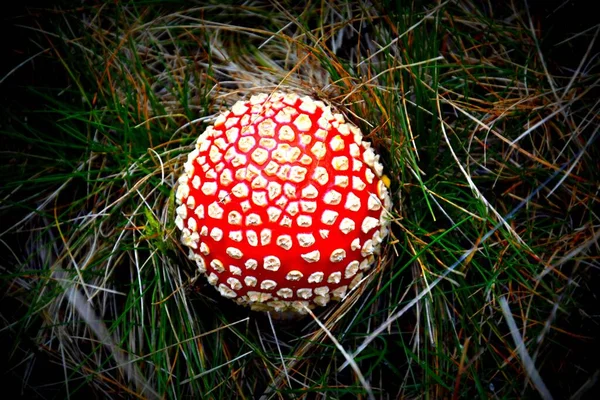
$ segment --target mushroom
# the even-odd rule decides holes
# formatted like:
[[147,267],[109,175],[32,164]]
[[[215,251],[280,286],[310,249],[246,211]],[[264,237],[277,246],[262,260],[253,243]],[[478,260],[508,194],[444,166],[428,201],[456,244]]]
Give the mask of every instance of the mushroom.
[[182,231],[181,242],[189,248],[189,256],[223,296],[257,310],[294,311],[304,313],[305,307],[324,306],[331,300],[340,300],[363,279],[363,275],[373,264],[388,230],[387,214],[391,204],[387,188],[382,180],[383,167],[369,142],[364,142],[360,129],[320,101],[293,93],[276,92],[251,96],[250,101],[239,101],[229,110],[222,113],[199,137],[194,150],[189,154],[176,191],[176,225]]

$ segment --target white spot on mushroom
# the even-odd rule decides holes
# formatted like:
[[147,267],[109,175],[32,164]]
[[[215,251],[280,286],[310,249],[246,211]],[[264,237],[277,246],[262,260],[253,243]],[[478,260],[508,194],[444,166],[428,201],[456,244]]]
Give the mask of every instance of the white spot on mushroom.
[[281,288],[276,292],[278,296],[279,296],[285,299],[286,298],[291,298],[293,295],[293,290],[289,288]]
[[345,270],[345,276],[344,274],[345,279],[349,279],[356,275],[358,271],[359,267],[359,262],[355,260],[348,264]]
[[244,198],[248,196],[249,190],[247,184],[241,182],[237,184],[231,189],[231,193],[235,196],[239,198]]
[[333,250],[330,256],[330,261],[334,263],[341,262],[346,256],[346,251],[343,249],[336,249],[334,250]]
[[244,279],[245,284],[249,287],[255,287],[257,283],[258,282],[256,277],[252,276],[246,276]]
[[286,275],[286,279],[290,281],[299,281],[303,276],[302,272],[301,272],[297,270],[292,270]]
[[289,215],[294,216],[298,213],[299,210],[297,201],[294,201],[289,203],[286,209],[286,211]]
[[235,178],[239,181],[246,180],[247,170],[247,168],[240,168],[235,171]]
[[208,227],[206,226],[202,226],[201,231],[200,229],[200,234],[203,236],[208,236]]
[[325,194],[323,198],[324,203],[331,205],[336,205],[340,203],[341,201],[342,195],[338,192],[334,190],[330,190],[325,193]]
[[[218,290],[223,297],[230,298],[235,298],[237,297],[237,293],[229,288],[225,284],[221,283],[218,287]],[[232,279],[236,279],[234,278],[229,278]]]
[[289,176],[289,179],[293,182],[299,183],[304,181],[307,173],[309,171],[305,168],[300,166],[293,165],[291,168]]
[[217,178],[217,176],[216,172],[214,168],[209,168],[211,169],[207,171],[205,175],[205,177],[209,179],[213,179],[213,180]]
[[347,234],[349,233],[355,229],[355,223],[352,219],[348,218],[344,218],[341,222],[339,226],[341,232],[345,233],[343,234]]
[[267,293],[251,291],[248,291],[247,294],[251,302],[257,302],[262,303],[267,301],[271,299],[273,294]]
[[308,283],[321,283],[324,277],[324,273],[322,272],[313,272],[308,278]]
[[254,226],[261,225],[262,223],[262,221],[259,215],[255,213],[251,213],[246,216],[245,222],[247,226]]
[[238,149],[244,153],[246,153],[250,150],[255,146],[256,142],[255,138],[251,136],[243,136],[238,140],[237,145]]
[[341,280],[341,272],[339,271],[337,271],[330,274],[327,280],[328,283],[338,284]]
[[252,200],[254,204],[260,207],[265,207],[268,203],[267,199],[266,192],[262,191],[256,191],[252,193]]
[[198,245],[199,237],[198,233],[196,232],[190,233],[189,229],[184,227],[182,231],[181,241],[183,245],[196,249]]
[[296,198],[296,189],[295,185],[289,183],[285,183],[283,187],[284,194],[289,198],[292,199]]
[[263,246],[270,244],[272,236],[272,231],[269,229],[263,229],[260,234],[261,244]]
[[183,230],[184,228],[184,220],[180,217],[182,216],[177,215],[175,219],[175,223],[178,228],[178,229]]
[[227,204],[232,201],[231,200],[230,197],[230,193],[224,190],[220,190],[218,196],[219,200],[221,204]]
[[301,200],[300,203],[300,207],[303,212],[309,213],[313,213],[316,211],[317,207],[317,202],[315,201],[311,201]]
[[330,299],[329,295],[324,295],[326,296],[316,296],[313,300],[313,302],[319,306],[324,306],[328,303]]
[[258,126],[258,132],[261,137],[274,137],[275,131],[274,133],[275,123],[269,118],[261,122]]
[[370,169],[366,169],[365,172],[365,177],[368,183],[371,184],[373,181],[375,177],[375,176],[371,170]]
[[316,240],[315,239],[312,233],[301,233],[296,235],[300,246],[303,247],[308,247],[314,244]]
[[225,122],[225,128],[228,129],[232,127],[238,123],[239,122],[239,118],[233,117],[229,117]]
[[327,170],[323,167],[319,166],[317,167],[316,167],[312,177],[315,180],[320,184],[323,185],[327,184],[329,180],[329,176]]
[[368,199],[368,208],[369,210],[376,211],[380,209],[381,207],[381,202],[377,197],[375,194],[371,193]]
[[334,298],[341,299],[346,295],[347,290],[347,286],[345,285],[340,287],[339,287],[331,292],[331,294]]
[[273,149],[277,146],[277,142],[275,139],[271,138],[261,138],[259,141],[259,145],[268,150],[272,150]]
[[234,247],[229,247],[226,249],[226,253],[231,257],[235,259],[240,259],[243,257],[243,253],[238,249]]
[[305,215],[300,215],[299,217],[298,215],[297,222],[298,226],[303,227],[310,227],[312,224],[312,217]]
[[226,131],[227,141],[230,143],[236,143],[236,142],[238,139],[240,130],[236,127],[232,127],[234,128],[229,129]]
[[194,189],[198,189],[200,187],[201,181],[199,176],[197,175],[195,175],[192,180],[192,185]]
[[238,276],[242,275],[242,269],[238,267],[233,265],[229,265],[229,270],[233,276],[234,275]]
[[264,164],[268,158],[269,154],[268,151],[262,148],[256,148],[252,153],[251,157],[253,161],[260,165]]
[[325,156],[326,152],[326,148],[324,143],[322,142],[316,142],[312,147],[310,151],[314,155],[317,160],[321,160]]
[[221,219],[223,216],[224,211],[223,208],[221,208],[217,202],[212,202],[208,207],[208,216],[214,219]]
[[343,176],[337,175],[339,176],[335,176],[334,183],[335,185],[340,187],[345,188],[347,187],[349,183],[349,179],[348,176]]
[[317,105],[313,99],[307,96],[303,96],[301,99],[302,101],[300,105],[299,104],[299,109],[310,114],[314,114],[316,110],[317,106]]
[[300,143],[306,147],[307,146],[311,143],[312,139],[311,135],[304,134],[300,134]]
[[189,196],[186,201],[186,203],[187,207],[191,209],[195,208],[195,204],[196,204],[194,196]]
[[210,196],[215,194],[217,190],[217,186],[216,182],[205,182],[202,186],[201,190],[206,196]]
[[291,147],[290,145],[286,143],[282,143],[277,146],[277,149],[272,152],[271,157],[276,161],[281,164],[285,163],[287,159],[287,153]]
[[220,228],[216,227],[214,227],[211,231],[210,236],[216,241],[220,241],[223,237],[223,232]]
[[256,270],[258,264],[257,260],[253,259],[249,259],[245,262],[244,266],[245,264],[246,269],[251,270]]
[[214,286],[218,281],[218,276],[213,272],[212,272],[208,275],[207,279],[209,283],[210,284]]
[[281,194],[282,190],[281,184],[280,183],[271,181],[273,182],[269,182],[267,187],[269,200],[272,200],[277,197]]
[[246,230],[246,235],[249,245],[255,247],[258,245],[258,237],[256,232],[252,230],[248,230],[247,232]]
[[361,228],[362,232],[365,233],[369,232],[372,229],[380,225],[380,223],[378,219],[368,216],[366,217],[365,217],[362,223]]
[[355,238],[351,243],[351,250],[355,251],[361,248],[360,241],[360,239],[359,238]]
[[270,222],[276,222],[279,218],[282,212],[281,210],[275,207],[268,207],[267,209],[267,213]]
[[270,271],[276,271],[281,267],[281,263],[279,258],[275,256],[265,256],[264,259],[263,264],[263,268]]
[[241,283],[238,279],[233,277],[229,277],[226,282],[230,285],[231,289],[236,290],[242,289],[242,287],[243,287]]
[[241,225],[242,220],[242,216],[239,212],[235,211],[231,211],[228,215],[228,223],[232,225]]
[[195,219],[192,217],[191,216],[188,220],[188,227],[190,230],[191,231],[196,231],[197,227],[197,223]]
[[340,135],[336,135],[331,139],[329,143],[330,147],[333,151],[340,151],[344,149],[345,145],[344,141]]
[[322,286],[314,289],[314,292],[315,294],[320,296],[324,296],[328,294],[330,290],[328,286]]
[[225,269],[223,263],[219,260],[217,259],[213,259],[210,263],[210,265],[216,272],[221,273],[225,271]]
[[176,212],[179,217],[183,219],[187,218],[187,209],[186,205],[183,204],[176,208]]
[[315,250],[308,253],[302,254],[301,253],[301,257],[306,261],[310,263],[314,263],[319,261],[320,259],[320,254],[319,250]]
[[352,168],[353,172],[357,172],[361,170],[364,164],[359,160],[357,159],[353,159],[352,162]]
[[201,204],[197,206],[194,212],[195,215],[200,219],[204,219],[204,206]]
[[321,217],[321,221],[325,224],[330,225],[334,224],[339,214],[338,212],[330,210],[325,210],[322,215]]
[[312,289],[310,288],[301,288],[297,290],[297,293],[298,297],[305,299],[308,299],[312,297]]
[[276,244],[286,250],[287,250],[291,249],[292,245],[293,245],[292,240],[290,235],[281,235],[276,239]]
[[346,202],[344,208],[354,212],[358,211],[361,207],[361,202],[359,198],[351,192],[347,194]]
[[293,129],[286,125],[282,126],[279,130],[279,140],[282,141],[288,141],[292,142],[295,138],[295,134]]
[[273,280],[265,279],[267,280],[263,280],[260,285],[260,288],[264,290],[270,290],[274,289],[277,285],[277,283]]
[[250,202],[247,200],[245,200],[241,202],[240,205],[243,212],[247,212],[251,207]]
[[288,216],[284,216],[281,221],[280,224],[280,226],[287,227],[291,227],[292,223],[292,221]]
[[264,103],[268,97],[269,96],[265,93],[258,93],[260,94],[252,95],[250,99],[250,104],[252,105],[256,105]]
[[387,197],[387,189],[384,184],[383,181],[379,180],[377,186],[377,190],[379,198],[383,200],[383,199]]
[[373,243],[371,239],[367,240],[367,242],[366,240],[361,249],[361,254],[364,258],[365,257],[374,253],[374,248]]
[[304,132],[309,131],[312,126],[312,124],[311,120],[309,116],[305,114],[300,114],[294,121],[294,125],[296,126],[299,131],[303,131]]
[[314,134],[314,136],[324,142],[328,135],[328,130],[324,129],[317,129],[317,130]]
[[217,147],[213,145],[213,146],[210,147],[209,156],[210,160],[214,163],[216,163],[220,161],[222,157],[222,154],[218,147]]
[[354,190],[361,191],[365,189],[366,188],[366,184],[359,178],[355,176],[353,177],[352,178],[352,187]]
[[[255,135],[256,131],[254,125],[249,125],[247,126],[243,126],[241,130],[241,134],[244,135]],[[244,121],[249,121],[250,117],[246,118],[245,119],[246,116],[242,118],[242,123],[243,125]],[[253,118],[253,122],[260,122],[262,119],[256,118]]]
[[304,188],[301,193],[301,197],[309,199],[313,199],[317,197],[319,193],[317,189],[314,185],[310,184]]
[[298,113],[296,109],[291,107],[286,107],[281,110],[275,115],[275,120],[279,123],[287,123],[291,122],[292,117]]
[[214,145],[216,145],[219,149],[223,151],[227,149],[228,145],[224,138],[221,137],[214,140]]
[[304,165],[310,165],[313,161],[313,159],[307,154],[302,154],[300,159],[300,163]]
[[221,185],[226,186],[230,185],[233,181],[233,178],[231,170],[227,169],[225,169],[221,174],[219,180],[221,184]]
[[326,229],[323,229],[319,230],[319,232],[320,236],[324,239],[327,239],[329,235],[329,233],[330,231]]
[[288,180],[288,175],[290,171],[291,167],[292,166],[286,165],[281,165],[276,174],[277,177],[283,181]]
[[375,156],[374,152],[372,148],[367,148],[363,153],[363,159],[366,164],[371,167],[373,167],[375,160]]
[[338,113],[334,113],[333,116],[334,120],[340,124],[344,123],[345,121],[343,114]]
[[340,133],[345,136],[350,134],[350,130],[348,124],[342,123],[341,122],[337,128]]

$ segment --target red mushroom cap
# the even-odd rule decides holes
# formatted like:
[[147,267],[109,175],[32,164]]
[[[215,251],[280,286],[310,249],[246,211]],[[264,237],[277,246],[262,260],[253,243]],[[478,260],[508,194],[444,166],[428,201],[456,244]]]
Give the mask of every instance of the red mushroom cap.
[[177,209],[176,224],[182,232],[181,242],[190,248],[189,255],[222,295],[257,309],[292,310],[303,312],[303,306],[324,305],[331,299],[339,300],[362,280],[364,271],[369,269],[388,230],[387,213],[391,205],[388,191],[381,179],[383,168],[369,143],[362,141],[361,131],[322,102],[290,93],[275,92],[252,96],[249,101],[239,101],[228,111],[223,112],[199,137],[194,151],[189,155],[176,192]]

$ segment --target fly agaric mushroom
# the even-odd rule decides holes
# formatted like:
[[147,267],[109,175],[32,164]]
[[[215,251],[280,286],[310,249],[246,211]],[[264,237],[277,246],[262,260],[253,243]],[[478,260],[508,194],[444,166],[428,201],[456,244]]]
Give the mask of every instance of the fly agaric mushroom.
[[381,178],[383,168],[369,143],[363,141],[360,129],[320,101],[292,93],[276,92],[252,96],[249,101],[239,101],[228,111],[222,112],[197,140],[196,147],[189,155],[176,190],[177,211],[176,225],[182,232],[181,241],[189,250],[189,256],[223,296],[260,310],[305,312],[304,306],[325,305],[332,299],[340,300],[362,280],[364,272],[369,269],[388,230],[387,214],[391,204],[387,189]]

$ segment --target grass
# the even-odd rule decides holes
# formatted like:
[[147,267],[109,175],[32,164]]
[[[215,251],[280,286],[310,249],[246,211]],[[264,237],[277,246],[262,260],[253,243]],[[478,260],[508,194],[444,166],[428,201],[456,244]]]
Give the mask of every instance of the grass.
[[[31,8],[9,20],[23,40],[17,60],[0,78],[7,92],[0,129],[4,146],[0,171],[2,327],[7,376],[25,397],[60,398],[326,398],[583,398],[597,389],[598,367],[591,354],[598,346],[598,162],[598,25],[568,26],[562,36],[535,9],[516,4],[499,7],[465,1],[424,4],[328,2],[303,4],[250,2],[235,6],[224,2],[192,7],[186,3],[154,1]],[[249,95],[278,88],[291,89],[325,99],[358,124],[383,157],[394,200],[393,232],[368,283],[338,305],[316,310],[306,318],[280,320],[239,307],[218,295],[186,258],[175,229],[173,187],[194,141],[220,110]]]

